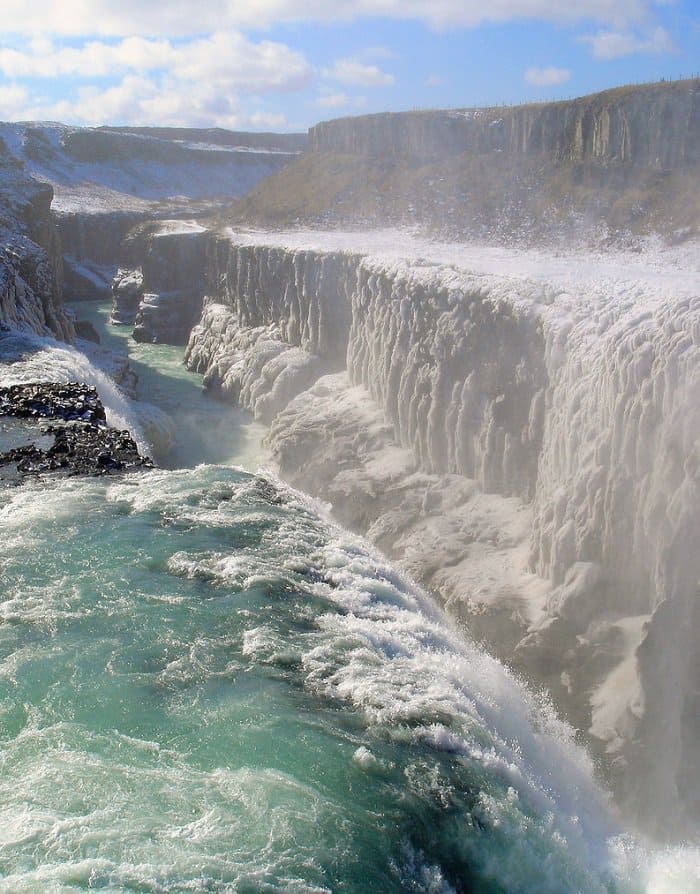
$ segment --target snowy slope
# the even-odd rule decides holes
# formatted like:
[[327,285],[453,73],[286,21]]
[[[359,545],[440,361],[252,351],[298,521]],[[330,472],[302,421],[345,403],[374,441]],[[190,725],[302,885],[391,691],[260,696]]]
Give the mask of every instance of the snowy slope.
[[[175,140],[138,133],[71,127],[55,123],[33,123],[0,124],[0,135],[11,153],[24,164],[27,173],[52,185],[55,193],[53,208],[59,212],[100,212],[124,210],[146,210],[162,200],[230,198],[244,194],[260,179],[278,170],[296,157],[297,152],[283,147],[278,149],[264,141],[259,149],[252,145],[223,145],[202,141],[202,135],[195,131],[196,140]],[[247,143],[253,135],[245,134]]]

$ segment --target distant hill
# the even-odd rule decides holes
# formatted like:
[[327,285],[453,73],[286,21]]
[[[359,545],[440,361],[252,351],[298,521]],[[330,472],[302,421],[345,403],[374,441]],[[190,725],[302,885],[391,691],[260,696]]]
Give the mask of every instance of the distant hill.
[[299,153],[308,147],[308,135],[304,133],[259,133],[231,131],[220,128],[143,127],[128,127],[107,126],[96,129],[102,131],[143,136],[164,140],[199,144],[273,151]]
[[235,220],[264,225],[341,225],[414,224],[457,238],[478,237],[532,241],[557,235],[565,237],[595,231],[611,234],[659,232],[678,240],[698,233],[700,216],[700,78],[680,81],[617,88],[571,101],[497,108],[391,113],[337,119],[319,124],[309,131],[309,152],[281,171],[258,184],[229,210]]
[[221,130],[154,128],[77,128],[55,123],[0,123],[0,135],[9,153],[21,163],[27,173],[54,186],[54,208],[58,212],[101,213],[119,211],[144,211],[161,202],[207,199],[228,199],[242,195],[262,178],[278,171],[296,157],[306,143],[307,135],[238,133]]

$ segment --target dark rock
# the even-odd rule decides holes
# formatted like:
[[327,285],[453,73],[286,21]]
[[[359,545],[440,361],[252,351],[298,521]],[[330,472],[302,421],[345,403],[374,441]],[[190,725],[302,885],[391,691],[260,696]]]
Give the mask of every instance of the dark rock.
[[0,415],[21,417],[31,419],[48,418],[56,421],[47,426],[37,427],[37,435],[53,435],[53,444],[45,449],[33,443],[17,447],[0,454],[0,478],[7,477],[3,475],[4,468],[10,467],[10,480],[20,480],[26,476],[53,473],[69,476],[84,475],[99,476],[143,468],[150,468],[153,464],[149,458],[140,455],[136,444],[128,431],[114,429],[107,425],[104,408],[94,388],[80,383],[31,383],[0,388]]
[[112,289],[113,310],[111,316],[111,323],[118,325],[133,325],[143,296],[143,277],[140,271],[119,269],[113,280]]
[[79,320],[74,323],[75,333],[77,337],[99,344],[101,341],[99,334],[91,322],[83,320]]

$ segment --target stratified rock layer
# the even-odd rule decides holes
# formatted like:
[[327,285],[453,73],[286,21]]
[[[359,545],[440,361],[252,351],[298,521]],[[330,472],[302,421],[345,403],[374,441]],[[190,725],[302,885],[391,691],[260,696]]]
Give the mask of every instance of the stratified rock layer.
[[310,147],[313,151],[372,156],[403,155],[434,159],[465,153],[477,155],[495,153],[548,157],[552,160],[629,162],[635,165],[671,169],[700,162],[700,79],[672,83],[618,88],[573,100],[520,106],[440,111],[385,113],[322,122],[309,130]]

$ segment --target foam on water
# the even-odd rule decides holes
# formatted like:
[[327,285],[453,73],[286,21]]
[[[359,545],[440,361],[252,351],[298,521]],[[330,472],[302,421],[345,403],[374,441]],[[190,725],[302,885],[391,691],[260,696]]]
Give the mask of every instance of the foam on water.
[[31,382],[82,382],[95,387],[105,408],[108,424],[117,429],[128,429],[132,434],[141,452],[148,454],[153,451],[154,442],[172,437],[171,424],[165,415],[154,406],[129,400],[107,374],[98,368],[82,353],[73,347],[49,338],[23,334],[10,338],[6,337],[4,341],[13,341],[17,352],[9,363],[0,363],[0,377],[4,386]]
[[100,888],[117,892],[399,892],[609,892],[639,894],[697,890],[698,851],[689,848],[652,855],[618,834],[615,818],[570,730],[498,663],[459,636],[428,598],[355,537],[319,518],[314,505],[279,482],[223,467],[203,466],[189,471],[141,473],[116,481],[66,481],[29,485],[0,497],[2,600],[0,635],[0,743],[3,759],[0,799],[0,892],[68,892]]

